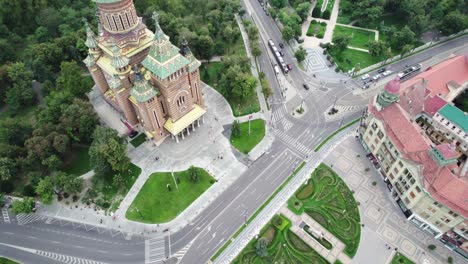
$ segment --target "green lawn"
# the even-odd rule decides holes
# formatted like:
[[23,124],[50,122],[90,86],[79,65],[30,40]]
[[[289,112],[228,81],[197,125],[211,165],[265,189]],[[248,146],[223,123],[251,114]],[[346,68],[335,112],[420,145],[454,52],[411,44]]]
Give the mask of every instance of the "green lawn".
[[325,264],[330,262],[326,260],[289,229],[291,224],[287,218],[276,216],[261,230],[259,238],[262,237],[268,241],[267,256],[262,258],[257,255],[255,247],[258,239],[253,239],[232,262],[234,264],[253,264],[288,263],[302,263]]
[[262,119],[258,119],[250,121],[250,135],[249,132],[249,121],[244,122],[240,124],[240,136],[236,137],[231,136],[230,140],[232,145],[241,152],[245,154],[249,153],[263,138],[265,134],[265,121]]
[[73,174],[77,176],[80,176],[86,173],[92,169],[90,165],[90,158],[88,153],[89,151],[89,146],[83,146],[73,145],[69,156],[67,157],[63,167],[63,171],[69,174]]
[[322,163],[312,174],[311,178],[306,185],[303,185],[288,202],[288,207],[297,214],[301,214],[304,212],[315,220],[339,239],[346,245],[344,252],[351,257],[355,255],[357,251],[360,239],[361,230],[360,221],[360,216],[357,204],[350,189],[336,173],[326,165]]
[[2,113],[0,113],[0,120],[7,118],[13,118],[22,122],[31,124],[32,126],[35,125],[36,121],[35,114],[35,110],[39,108],[38,107],[37,105],[33,105],[33,106],[28,107],[19,111],[19,113],[13,113],[9,111],[8,110]]
[[113,177],[115,173],[110,173],[101,177],[93,176],[93,189],[102,194],[101,198],[109,204],[111,211],[115,211],[118,207],[123,197],[125,197],[128,192],[129,191],[140,174],[142,170],[137,166],[135,164],[131,163],[127,172],[123,174],[124,182],[123,186],[117,188],[113,183]]
[[315,20],[312,20],[310,24],[306,35],[309,36],[314,36],[318,38],[323,38],[326,28],[326,23],[324,22],[321,23]]
[[391,264],[414,264],[414,262],[409,259],[405,256],[398,252],[394,255],[394,256],[391,262]]
[[333,37],[335,37],[339,35],[346,35],[351,37],[351,42],[350,40],[349,46],[350,46],[358,48],[367,49],[368,47],[368,42],[370,41],[374,41],[375,39],[375,32],[361,29],[357,29],[343,26],[336,25],[334,30]]
[[146,141],[146,137],[145,133],[140,133],[140,134],[129,142],[136,148],[142,144]]
[[18,264],[18,263],[9,259],[2,257],[0,257],[0,264]]
[[[334,60],[343,71],[346,72],[350,70],[354,67],[359,69],[363,69],[369,66],[380,62],[384,60],[384,56],[377,57],[373,56],[366,52],[355,50],[347,49],[340,54],[337,54],[335,51],[331,50],[330,53]],[[350,59],[350,63],[347,62],[346,59]]]
[[[125,214],[127,219],[140,222],[149,223],[164,223],[173,219],[182,212],[215,182],[214,178],[201,168],[196,168],[199,176],[199,181],[195,183],[190,180],[188,170],[179,172],[174,172],[174,177],[180,179],[178,189],[170,172],[161,172],[153,173],[148,179]],[[171,185],[171,191],[168,190],[167,183]]]
[[200,76],[201,80],[209,85],[214,88],[217,86],[219,78],[220,78],[221,72],[223,66],[223,62],[211,62],[209,63],[203,63],[200,68]]

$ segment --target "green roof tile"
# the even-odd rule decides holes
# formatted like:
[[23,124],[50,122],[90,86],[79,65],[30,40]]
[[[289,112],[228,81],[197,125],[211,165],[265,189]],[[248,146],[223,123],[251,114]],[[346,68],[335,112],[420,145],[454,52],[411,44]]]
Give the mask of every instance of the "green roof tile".
[[467,114],[466,114],[458,108],[450,104],[446,104],[445,106],[438,111],[440,115],[444,116],[445,118],[455,124],[465,132],[468,132],[468,118]]
[[152,86],[150,85],[148,81],[144,79],[141,75],[137,74],[136,76],[134,85],[130,92],[130,96],[131,95],[139,102],[145,102],[154,97],[158,95],[158,91]]

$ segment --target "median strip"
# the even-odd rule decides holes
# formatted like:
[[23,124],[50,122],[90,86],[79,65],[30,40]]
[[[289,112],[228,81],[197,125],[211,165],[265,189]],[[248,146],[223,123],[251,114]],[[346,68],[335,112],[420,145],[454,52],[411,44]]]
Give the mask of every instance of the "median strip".
[[362,118],[358,118],[340,128],[334,132],[321,142],[314,150],[314,152],[316,152],[320,150],[325,144],[337,134],[343,130],[349,127],[358,122]]
[[294,171],[281,185],[268,199],[265,203],[263,203],[261,207],[257,209],[253,215],[249,218],[245,224],[240,227],[232,237],[228,240],[226,242],[212,257],[210,260],[213,261],[228,247],[231,243],[244,229],[250,222],[254,220],[257,215],[264,209],[279,192],[283,189],[286,184],[290,182],[295,175],[305,166],[306,162],[304,160]]

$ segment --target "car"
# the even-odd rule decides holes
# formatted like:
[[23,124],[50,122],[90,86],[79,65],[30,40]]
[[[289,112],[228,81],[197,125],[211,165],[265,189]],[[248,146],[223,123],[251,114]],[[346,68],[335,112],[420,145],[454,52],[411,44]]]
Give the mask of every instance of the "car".
[[368,74],[366,74],[361,77],[362,80],[366,80],[366,79],[370,78],[370,75]]
[[131,132],[130,130],[129,137],[132,138],[133,138],[137,136],[138,135],[138,131],[132,130]]
[[282,56],[284,56],[284,52],[283,51],[279,51],[279,54]]
[[380,76],[382,75],[378,74],[374,76],[373,75],[373,80],[377,81],[378,80],[382,77]]
[[279,43],[279,47],[282,48],[284,48],[284,44],[283,43]]
[[287,64],[287,67],[290,72],[293,68],[292,64]]
[[377,73],[382,73],[386,71],[386,68],[382,68],[378,70]]
[[275,64],[274,66],[274,70],[276,75],[279,75],[280,71],[278,65]]
[[383,76],[387,76],[393,73],[391,70],[387,70],[382,73]]
[[401,78],[406,74],[403,72],[401,72],[396,75],[400,78]]
[[309,86],[308,85],[304,83],[303,86],[305,90],[309,90]]

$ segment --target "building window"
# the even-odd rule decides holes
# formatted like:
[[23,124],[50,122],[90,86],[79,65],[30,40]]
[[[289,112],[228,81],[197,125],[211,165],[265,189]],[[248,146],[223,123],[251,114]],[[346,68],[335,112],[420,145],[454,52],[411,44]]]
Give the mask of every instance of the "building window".
[[420,187],[418,186],[415,187],[415,188],[418,193],[422,192],[421,191]]
[[408,198],[405,198],[404,200],[405,204],[409,204],[410,202]]
[[375,122],[370,126],[375,130],[379,129],[378,128],[377,124]]
[[389,175],[389,178],[393,180],[394,178],[393,174],[391,172]]
[[439,203],[438,203],[436,200],[433,204],[437,206],[438,208],[442,208],[443,206],[443,205]]
[[416,197],[414,193],[412,192],[410,192],[410,197],[413,199]]
[[400,160],[398,164],[401,169],[403,166],[403,164]]
[[378,144],[378,139],[377,138],[374,140],[375,144]]
[[165,110],[164,105],[162,101],[160,101],[161,108],[163,113],[165,114],[166,113]]
[[119,18],[122,25],[122,27],[125,31],[125,24],[124,23],[121,15],[119,15]]
[[377,136],[380,138],[378,139],[382,139],[384,136],[384,134],[379,130],[377,134]]
[[452,211],[449,211],[449,215],[450,215],[455,218],[459,215],[458,214]]

